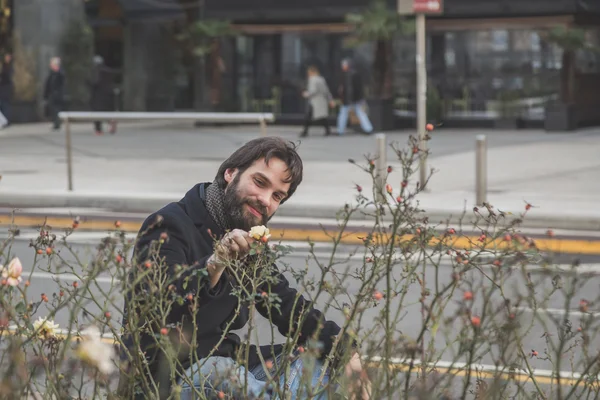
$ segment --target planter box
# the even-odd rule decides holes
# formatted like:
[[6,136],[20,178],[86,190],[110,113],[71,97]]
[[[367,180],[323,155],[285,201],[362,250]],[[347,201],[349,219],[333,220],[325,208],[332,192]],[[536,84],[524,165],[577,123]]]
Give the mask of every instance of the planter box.
[[9,115],[7,116],[8,120],[12,123],[26,123],[37,122],[41,121],[40,115],[38,113],[37,105],[35,101],[30,102],[13,102],[10,106]]
[[517,119],[516,118],[504,117],[500,117],[494,120],[494,127],[495,129],[506,130],[514,130],[518,129]]
[[380,131],[393,130],[395,126],[394,104],[392,99],[368,99],[367,101],[369,108],[369,118],[373,126],[374,131]]
[[572,131],[577,128],[577,119],[575,106],[566,104],[556,103],[557,104],[548,105],[545,110],[545,116],[544,127],[547,132],[559,132]]

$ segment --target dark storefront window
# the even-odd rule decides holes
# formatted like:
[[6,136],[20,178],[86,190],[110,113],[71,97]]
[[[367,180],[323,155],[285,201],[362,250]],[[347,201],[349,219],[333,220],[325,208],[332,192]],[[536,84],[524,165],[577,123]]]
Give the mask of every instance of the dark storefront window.
[[254,74],[253,49],[252,37],[242,36],[236,37],[236,81],[237,85],[236,89],[241,111],[246,112],[251,111],[255,111],[252,106],[252,101],[254,97],[253,88],[254,82],[253,78]]
[[[543,101],[557,95],[560,83],[559,74],[561,66],[561,50],[555,46],[544,42],[541,38],[537,30],[519,30],[491,29],[483,30],[436,32],[428,35],[428,88],[441,98],[445,116],[494,118],[498,115],[499,99],[508,93],[522,100],[524,112],[523,118],[543,119]],[[415,87],[414,80],[415,72],[414,68],[407,68],[399,75],[397,70],[397,107],[406,112],[411,113],[415,111]],[[411,52],[410,57],[404,54],[403,60],[414,56],[414,47],[404,45],[403,52]],[[404,39],[399,43],[405,43]]]
[[[561,49],[545,41],[537,29],[501,29],[434,31],[427,34],[428,98],[438,98],[445,117],[474,118],[497,118],[503,101],[509,95],[519,101],[519,111],[524,119],[543,120],[545,102],[558,96],[560,89]],[[307,105],[301,94],[306,84],[306,67],[310,64],[317,64],[335,97],[339,82],[341,58],[351,57],[364,78],[367,93],[369,93],[373,48],[367,44],[357,48],[344,48],[344,34],[290,32],[268,35],[240,36],[236,38],[236,70],[237,93],[242,111],[269,111],[286,114],[303,114]],[[414,37],[398,37],[394,44],[394,63],[395,107],[399,115],[414,116],[416,108],[415,103],[416,78]],[[589,73],[598,73],[598,55],[583,53],[578,58],[579,71]]]
[[330,86],[331,91],[335,93],[340,61],[343,56],[342,35],[330,34],[281,33],[283,34],[243,36],[236,37],[236,67],[237,93],[242,111],[256,111],[261,110],[289,114],[301,114],[305,112],[305,99],[301,96],[306,84],[306,67],[311,64],[317,65]]

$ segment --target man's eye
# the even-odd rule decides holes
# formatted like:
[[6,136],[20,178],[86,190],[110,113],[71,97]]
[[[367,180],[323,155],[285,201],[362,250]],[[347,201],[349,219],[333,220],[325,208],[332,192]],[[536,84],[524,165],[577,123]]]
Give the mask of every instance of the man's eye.
[[255,179],[255,183],[256,185],[261,187],[264,186],[264,183],[261,181],[257,179]]
[[274,197],[277,202],[281,202],[281,201],[283,198],[283,196],[279,194],[275,194]]

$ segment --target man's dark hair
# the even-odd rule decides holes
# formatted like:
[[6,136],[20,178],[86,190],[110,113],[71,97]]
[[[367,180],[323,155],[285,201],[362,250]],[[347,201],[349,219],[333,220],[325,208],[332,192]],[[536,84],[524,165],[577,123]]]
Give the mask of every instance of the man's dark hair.
[[296,150],[296,144],[278,137],[265,137],[251,140],[238,149],[223,162],[220,166],[214,181],[224,190],[227,185],[224,176],[226,170],[231,168],[233,169],[237,168],[240,175],[256,161],[264,158],[267,165],[272,158],[277,158],[283,161],[288,167],[287,171],[289,175],[285,182],[290,184],[287,197],[281,202],[282,204],[292,196],[301,182],[303,177],[303,164],[299,155]]

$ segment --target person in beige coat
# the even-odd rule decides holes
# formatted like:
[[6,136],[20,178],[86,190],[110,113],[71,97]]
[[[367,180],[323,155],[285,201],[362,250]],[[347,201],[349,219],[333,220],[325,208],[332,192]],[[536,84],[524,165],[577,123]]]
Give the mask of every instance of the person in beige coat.
[[301,137],[308,137],[308,130],[312,122],[317,122],[325,127],[325,136],[330,135],[330,130],[327,119],[329,112],[329,107],[334,107],[335,103],[325,80],[320,74],[316,66],[312,65],[307,69],[308,81],[307,90],[303,92],[303,96],[308,99],[309,104]]

